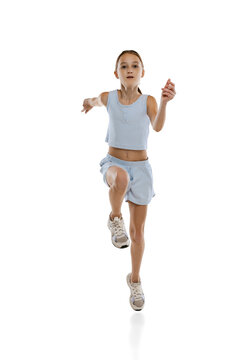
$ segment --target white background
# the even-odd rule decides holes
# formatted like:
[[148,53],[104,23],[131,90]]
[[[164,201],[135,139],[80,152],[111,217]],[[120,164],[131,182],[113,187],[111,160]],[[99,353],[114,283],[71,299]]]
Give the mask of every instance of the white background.
[[[100,359],[110,360],[181,359],[188,360],[239,359],[240,313],[239,266],[239,209],[240,205],[239,140],[239,14],[236,1],[103,1],[2,1],[0,12],[1,56],[1,115],[0,144],[1,194],[0,303],[1,359],[45,359]],[[100,172],[99,161],[107,155],[108,147],[105,138],[108,122],[106,107],[96,107],[86,114],[81,112],[83,100],[120,87],[120,83],[113,74],[117,56],[125,49],[137,50],[142,58],[146,73],[139,86],[142,92],[154,96],[159,104],[162,89],[169,77],[175,84],[177,96],[168,103],[164,129],[158,133],[151,128],[148,143],[148,156],[153,169],[155,196],[148,207],[145,231],[145,250],[140,274],[146,299],[145,308],[136,313],[130,306],[126,274],[131,271],[130,248],[119,250],[111,244],[107,221],[111,209],[106,185]],[[129,225],[129,205],[123,201],[122,211],[127,229]]]

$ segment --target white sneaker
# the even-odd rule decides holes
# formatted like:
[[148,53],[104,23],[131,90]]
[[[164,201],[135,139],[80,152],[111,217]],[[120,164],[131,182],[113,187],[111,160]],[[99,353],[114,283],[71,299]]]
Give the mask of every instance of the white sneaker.
[[131,307],[135,310],[138,311],[142,310],[144,306],[145,302],[145,297],[142,288],[141,283],[141,279],[140,282],[136,282],[138,283],[131,282],[131,274],[130,272],[127,276],[127,283],[131,291],[131,294],[129,299]]
[[111,239],[114,246],[118,248],[125,248],[129,246],[130,244],[129,238],[126,231],[123,218],[115,217],[114,218],[112,221],[109,214],[109,216],[107,225],[111,233]]

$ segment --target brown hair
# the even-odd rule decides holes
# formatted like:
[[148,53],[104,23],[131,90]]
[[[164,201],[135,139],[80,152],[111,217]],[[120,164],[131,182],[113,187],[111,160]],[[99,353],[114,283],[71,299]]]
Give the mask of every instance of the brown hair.
[[[141,63],[143,69],[144,67],[143,62],[139,54],[134,50],[125,50],[121,52],[116,61],[115,67],[115,71],[117,71],[118,62],[120,58],[123,54],[127,53],[135,55],[139,58],[139,59]],[[142,93],[139,87],[138,86],[138,91],[141,95]]]

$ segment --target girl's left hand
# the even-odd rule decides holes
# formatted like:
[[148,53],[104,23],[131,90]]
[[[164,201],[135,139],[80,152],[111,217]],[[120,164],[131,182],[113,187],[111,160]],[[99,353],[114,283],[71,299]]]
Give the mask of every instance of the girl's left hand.
[[161,102],[163,103],[167,103],[168,101],[173,99],[176,93],[175,88],[175,84],[170,81],[172,79],[168,79],[166,84],[164,88],[160,88],[164,91],[162,91]]

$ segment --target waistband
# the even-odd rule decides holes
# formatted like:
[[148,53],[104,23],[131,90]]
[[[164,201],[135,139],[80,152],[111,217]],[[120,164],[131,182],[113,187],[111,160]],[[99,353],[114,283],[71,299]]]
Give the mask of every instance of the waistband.
[[126,161],[113,156],[108,153],[107,154],[107,158],[117,163],[127,166],[144,166],[148,164],[149,164],[149,158],[145,160],[135,161]]

